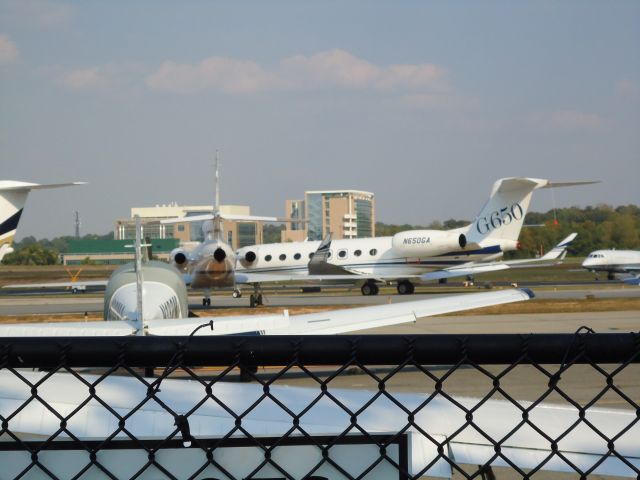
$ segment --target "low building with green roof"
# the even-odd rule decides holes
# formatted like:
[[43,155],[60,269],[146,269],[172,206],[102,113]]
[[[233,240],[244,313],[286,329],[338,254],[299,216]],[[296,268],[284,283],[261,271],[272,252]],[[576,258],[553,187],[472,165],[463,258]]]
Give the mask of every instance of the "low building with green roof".
[[[69,241],[69,251],[61,255],[63,264],[68,265],[78,265],[84,263],[90,262],[94,264],[120,264],[132,261],[134,256],[133,248],[127,246],[132,244],[133,240],[86,240],[78,239]],[[180,241],[176,238],[167,238],[163,239],[152,239],[148,240],[152,245],[152,254],[153,258],[160,260],[168,261],[170,252],[179,246]]]

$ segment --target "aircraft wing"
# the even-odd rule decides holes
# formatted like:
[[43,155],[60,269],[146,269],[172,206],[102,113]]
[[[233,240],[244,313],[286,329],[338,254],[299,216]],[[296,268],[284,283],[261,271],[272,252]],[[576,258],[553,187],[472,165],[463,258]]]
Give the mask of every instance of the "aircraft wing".
[[[197,335],[304,335],[345,333],[359,330],[412,322],[418,318],[513,302],[528,300],[535,295],[528,289],[510,289],[499,291],[454,295],[422,300],[296,315],[289,315],[286,309],[282,315],[258,315],[223,317],[204,317],[147,321],[149,335],[189,335],[198,326],[211,322],[213,329],[200,329]],[[119,336],[135,334],[136,327],[131,323],[123,321],[109,321],[107,322],[76,322],[9,324],[0,325],[0,337],[19,336]]]
[[28,289],[51,288],[67,288],[90,287],[106,287],[108,280],[96,280],[94,281],[58,282],[23,284],[13,284],[5,285],[1,288],[12,289]]
[[508,269],[511,267],[501,262],[496,262],[496,263],[480,265],[476,264],[470,264],[463,266],[429,272],[420,276],[421,281],[426,281],[444,279],[490,272]]
[[368,275],[351,274],[347,273],[343,274],[318,274],[306,275],[302,274],[258,273],[248,273],[235,271],[235,279],[236,283],[245,284],[257,284],[287,282],[298,282],[302,283],[313,282],[335,282],[340,281],[356,283],[360,281],[371,279],[383,281],[379,275]]
[[576,238],[577,234],[574,232],[569,235],[543,256],[538,258],[521,259],[492,262],[486,262],[468,263],[463,265],[435,271],[424,274],[420,277],[422,281],[436,280],[441,279],[472,275],[514,268],[527,268],[554,265],[561,263],[566,255],[567,246]]
[[[0,415],[8,419],[8,430],[15,435],[51,437],[55,440],[116,438],[162,439],[175,435],[175,414],[188,415],[191,436],[198,438],[223,437],[237,430],[237,418],[241,417],[243,433],[237,435],[265,436],[296,435],[298,429],[309,435],[339,435],[352,428],[350,412],[356,412],[357,428],[372,433],[409,432],[409,474],[452,479],[453,471],[450,461],[458,464],[506,466],[576,474],[574,467],[585,471],[597,464],[592,474],[635,477],[634,468],[640,468],[640,427],[634,410],[588,407],[583,416],[576,406],[491,399],[481,401],[477,398],[435,395],[426,386],[424,392],[409,393],[398,391],[388,384],[384,394],[362,389],[329,388],[330,395],[319,395],[320,388],[290,386],[285,384],[269,385],[269,395],[285,405],[265,400],[264,385],[216,382],[208,388],[215,401],[201,402],[204,392],[204,385],[196,380],[166,379],[150,400],[148,384],[135,378],[111,375],[105,378],[82,373],[82,382],[72,374],[20,371],[20,377],[8,370],[0,370]],[[15,452],[0,452],[4,469],[21,463]],[[610,454],[607,439],[615,439],[615,455]],[[60,428],[60,415],[53,415],[52,410],[66,416],[65,428]],[[38,401],[33,401],[32,385],[37,385]],[[410,425],[407,420],[407,411],[416,412]],[[53,459],[42,455],[37,460],[45,464]],[[118,427],[119,418],[125,419],[126,428]],[[496,455],[494,442],[500,442],[500,454]],[[438,452],[437,442],[445,445],[444,451]],[[89,460],[73,458],[83,466]],[[548,439],[555,439],[555,454]],[[528,412],[527,421],[523,421],[523,410]],[[182,479],[191,475],[180,470]],[[96,391],[89,396],[89,384]],[[291,412],[299,415],[295,424]]]

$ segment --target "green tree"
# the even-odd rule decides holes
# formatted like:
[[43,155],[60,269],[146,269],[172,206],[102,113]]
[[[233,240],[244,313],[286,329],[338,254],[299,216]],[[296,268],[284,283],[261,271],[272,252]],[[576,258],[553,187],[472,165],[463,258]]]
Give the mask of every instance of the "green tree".
[[14,265],[51,265],[59,263],[58,252],[54,250],[48,249],[37,243],[35,243],[18,249],[14,252],[5,256],[2,263]]

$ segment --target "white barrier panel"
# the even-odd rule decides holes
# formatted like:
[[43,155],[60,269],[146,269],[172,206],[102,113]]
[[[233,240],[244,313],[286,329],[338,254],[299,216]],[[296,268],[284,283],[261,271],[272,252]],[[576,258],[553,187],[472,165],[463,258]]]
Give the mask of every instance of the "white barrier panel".
[[[402,472],[408,470],[408,435],[399,435],[390,443],[391,436],[375,434],[370,436],[350,435],[340,438],[322,436],[302,437],[304,436],[258,438],[198,439],[189,447],[184,447],[181,440],[143,440],[89,441],[75,442],[64,440],[51,442],[45,446],[42,442],[0,442],[0,480],[14,478],[29,470],[21,478],[27,480],[76,477],[96,479],[109,478],[105,471],[118,478],[136,478],[142,480],[156,480],[166,478],[193,478],[203,480],[243,478],[278,480],[287,478],[340,479],[360,476],[366,471],[365,480],[406,479]],[[327,456],[323,463],[323,450],[320,446],[332,445]],[[382,456],[378,444],[389,444],[385,449],[386,458]],[[39,450],[36,461],[30,451]],[[211,451],[211,462],[207,457],[207,450]],[[93,462],[91,452],[96,451]]]

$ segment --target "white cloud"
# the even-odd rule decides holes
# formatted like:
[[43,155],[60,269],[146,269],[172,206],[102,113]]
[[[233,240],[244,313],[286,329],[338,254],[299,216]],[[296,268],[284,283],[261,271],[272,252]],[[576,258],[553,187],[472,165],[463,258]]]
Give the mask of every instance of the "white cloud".
[[336,49],[317,53],[309,56],[297,55],[283,59],[277,68],[271,71],[255,62],[224,57],[210,57],[196,64],[181,64],[170,61],[164,62],[159,69],[147,78],[147,85],[150,89],[179,93],[191,93],[206,90],[217,90],[227,93],[251,93],[268,90],[356,89],[382,90],[443,91],[448,90],[447,71],[442,67],[431,64],[401,64],[386,66],[379,66],[355,56],[345,50]]
[[228,93],[251,93],[269,88],[275,80],[272,74],[265,71],[255,62],[237,60],[225,57],[210,57],[194,65],[180,64],[170,61],[163,62],[159,69],[147,78],[147,84],[151,89],[181,93],[191,93],[209,89],[219,90]]
[[445,92],[437,92],[433,93],[419,93],[407,95],[403,95],[399,100],[399,104],[404,107],[415,109],[454,109],[465,110],[478,107],[480,102],[477,98],[465,96],[453,93]]
[[0,11],[0,15],[9,23],[13,25],[21,25],[34,26],[40,28],[46,28],[58,26],[66,24],[71,18],[73,14],[73,10],[71,6],[63,3],[51,0],[5,0],[2,4]]
[[4,35],[0,35],[0,65],[3,65],[11,63],[17,59],[18,55],[18,51],[15,43],[11,41],[8,37]]
[[627,98],[636,99],[640,98],[640,85],[628,79],[624,79],[617,82],[615,86],[616,93],[621,96]]
[[551,112],[534,114],[530,116],[530,123],[534,126],[541,128],[548,128],[556,130],[594,130],[599,129],[605,126],[606,122],[605,118],[595,113],[577,111],[575,110],[558,110]]
[[549,119],[549,123],[553,128],[568,129],[597,129],[604,125],[605,122],[603,118],[597,114],[568,110],[561,110],[552,113]]
[[68,88],[76,90],[89,90],[102,89],[108,87],[110,83],[104,71],[99,67],[91,67],[93,68],[79,69],[65,73],[62,78],[62,83]]

